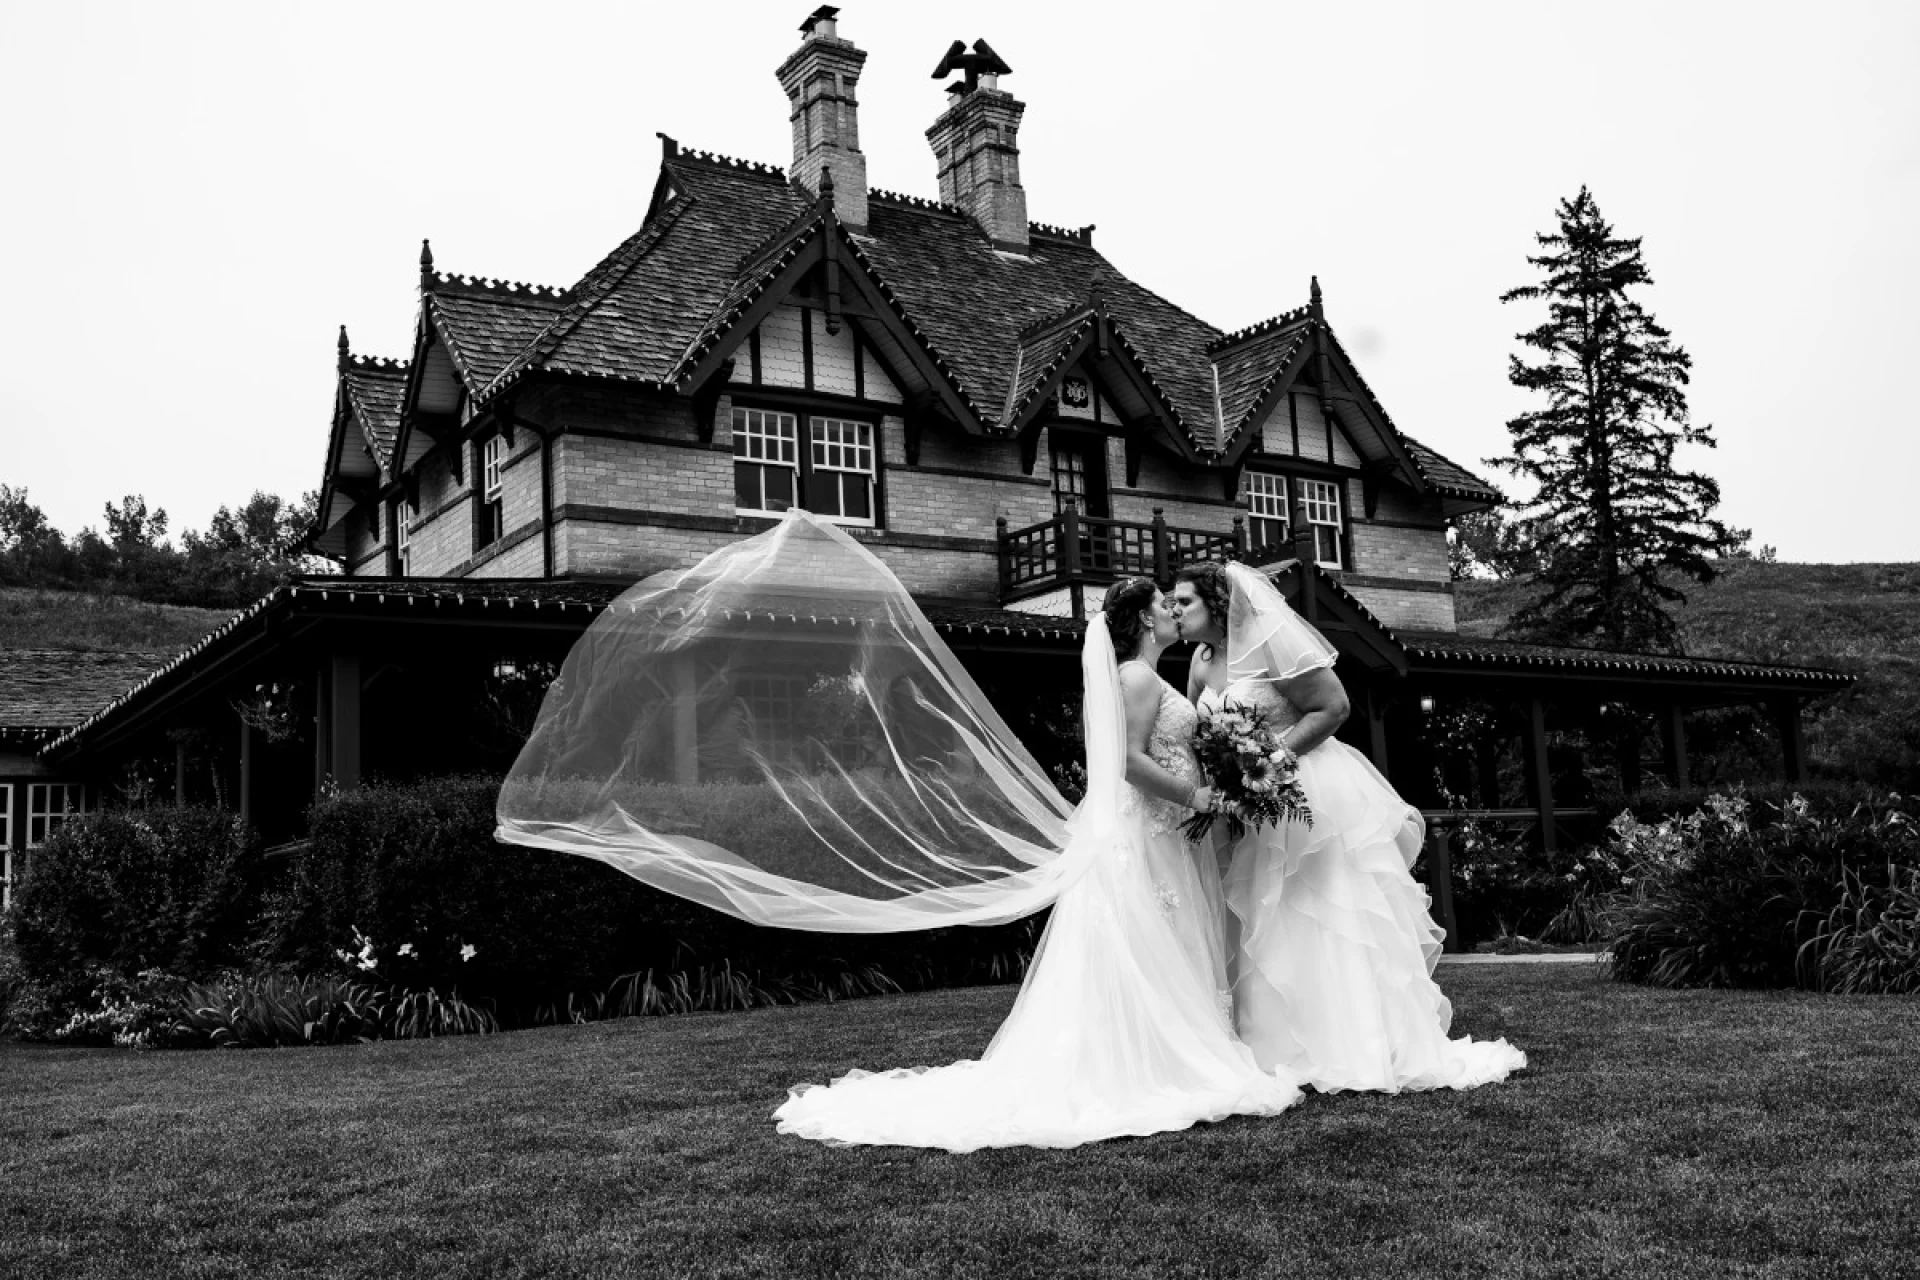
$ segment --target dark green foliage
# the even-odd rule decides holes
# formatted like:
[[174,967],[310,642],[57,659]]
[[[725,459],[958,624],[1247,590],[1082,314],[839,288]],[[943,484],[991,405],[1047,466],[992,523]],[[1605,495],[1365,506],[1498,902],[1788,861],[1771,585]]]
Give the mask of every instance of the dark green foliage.
[[27,491],[0,484],[0,584],[109,591],[148,601],[226,609],[240,608],[298,573],[326,572],[327,563],[304,553],[303,542],[313,523],[318,494],[308,493],[295,503],[259,490],[236,508],[220,507],[203,533],[185,530],[177,549],[167,538],[169,518],[165,509],[150,509],[142,494],[104,504],[105,535],[89,527],[67,539],[30,500]]
[[1740,797],[1713,797],[1692,815],[1649,825],[1622,817],[1610,852],[1621,867],[1626,892],[1611,914],[1612,973],[1620,980],[1670,987],[1770,987],[1844,985],[1850,990],[1896,990],[1920,976],[1890,963],[1904,956],[1909,967],[1919,958],[1911,945],[1915,902],[1908,877],[1920,869],[1920,831],[1894,795],[1858,801],[1791,799],[1779,806],[1746,804]]
[[[496,1010],[505,1026],[595,1016],[608,1007],[656,1010],[727,1007],[1016,978],[1037,934],[1034,920],[992,929],[955,929],[896,935],[840,936],[755,927],[652,889],[592,859],[497,844],[493,838],[498,782],[484,777],[362,788],[315,807],[310,846],[291,859],[270,898],[254,950],[256,960],[312,971],[343,967],[407,988],[444,990]],[[766,840],[777,825],[767,809],[746,804],[735,787],[690,788],[707,808],[694,824],[707,837],[726,844],[735,830]],[[646,996],[648,983],[664,996]]]
[[105,812],[70,821],[36,852],[7,923],[25,978],[76,994],[92,986],[99,971],[129,979],[152,969],[193,978],[233,962],[257,901],[259,860],[252,837],[232,815],[211,808]]
[[1585,187],[1557,209],[1558,231],[1535,236],[1545,252],[1527,261],[1544,273],[1540,283],[1508,291],[1501,301],[1545,300],[1549,314],[1542,324],[1516,336],[1539,357],[1537,364],[1510,356],[1509,379],[1518,388],[1544,396],[1547,405],[1508,421],[1514,453],[1488,462],[1534,482],[1536,493],[1526,512],[1544,596],[1513,617],[1514,632],[1534,639],[1623,650],[1673,651],[1680,641],[1668,607],[1685,599],[1674,579],[1712,580],[1715,558],[1741,546],[1747,536],[1711,516],[1720,499],[1717,483],[1703,473],[1678,470],[1673,463],[1679,445],[1714,446],[1711,430],[1689,423],[1685,389],[1692,360],[1627,290],[1652,283],[1637,240],[1617,238]]
[[187,985],[176,1000],[176,1018],[169,1029],[175,1047],[243,1048],[357,1043],[380,1039],[413,1039],[491,1033],[500,1029],[490,1013],[434,991],[396,991],[373,983],[328,976],[299,976],[268,971],[254,974],[227,974],[210,983]]

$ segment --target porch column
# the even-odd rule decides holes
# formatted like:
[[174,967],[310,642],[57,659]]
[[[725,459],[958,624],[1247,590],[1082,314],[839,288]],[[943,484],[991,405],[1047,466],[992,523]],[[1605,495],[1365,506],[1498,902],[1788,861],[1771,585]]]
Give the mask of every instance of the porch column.
[[175,741],[175,789],[174,804],[176,808],[186,808],[187,766],[187,745],[183,738]]
[[1685,707],[1677,702],[1667,706],[1664,740],[1668,780],[1675,789],[1686,789],[1690,784],[1689,766],[1685,736]]
[[1373,764],[1383,777],[1388,777],[1388,745],[1386,720],[1387,700],[1374,684],[1370,683],[1365,686],[1365,710],[1368,722],[1369,736],[1369,753]]
[[1428,879],[1437,921],[1445,931],[1443,947],[1446,952],[1460,952],[1461,944],[1453,902],[1451,858],[1451,830],[1445,821],[1435,821],[1429,828],[1429,847]]
[[361,696],[360,661],[356,654],[335,653],[330,657],[326,690],[329,726],[327,759],[329,771],[339,789],[346,790],[357,787],[361,779]]
[[1544,851],[1551,854],[1557,848],[1548,747],[1545,703],[1537,694],[1529,699],[1526,741],[1531,798],[1539,813]]
[[1805,769],[1805,744],[1800,712],[1801,706],[1798,698],[1786,697],[1773,702],[1774,718],[1780,734],[1782,748],[1784,781],[1791,786],[1803,782]]
[[238,816],[242,824],[252,826],[255,758],[255,733],[252,725],[243,717],[240,721],[238,781],[237,796]]
[[672,693],[671,733],[674,779],[679,784],[692,785],[698,782],[697,685],[692,657],[682,655],[671,659],[668,676]]

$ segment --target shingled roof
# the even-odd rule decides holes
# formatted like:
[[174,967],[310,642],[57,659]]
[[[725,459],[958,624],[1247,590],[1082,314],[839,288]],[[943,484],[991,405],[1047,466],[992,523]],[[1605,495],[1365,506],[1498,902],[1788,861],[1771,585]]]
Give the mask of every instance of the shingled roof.
[[471,395],[482,390],[555,320],[568,301],[566,291],[539,286],[436,274],[424,299],[430,318],[445,342],[455,368]]
[[0,739],[31,740],[51,737],[100,710],[134,684],[166,663],[165,655],[119,652],[86,652],[38,649],[8,651],[6,679],[0,681]]
[[355,355],[342,372],[343,391],[349,406],[361,429],[364,440],[381,467],[390,467],[398,429],[408,369],[407,362]]

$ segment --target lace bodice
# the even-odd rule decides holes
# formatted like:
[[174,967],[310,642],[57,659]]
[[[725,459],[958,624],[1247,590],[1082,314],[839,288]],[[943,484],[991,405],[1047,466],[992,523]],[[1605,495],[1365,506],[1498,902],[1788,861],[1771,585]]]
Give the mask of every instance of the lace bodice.
[[1270,729],[1278,735],[1302,720],[1304,714],[1279,693],[1273,682],[1261,679],[1243,679],[1230,684],[1224,691],[1204,690],[1200,698],[1200,705],[1205,708],[1214,708],[1229,699],[1237,703],[1259,707],[1266,712]]
[[[1197,723],[1197,711],[1189,702],[1164,681],[1160,680],[1160,703],[1147,746],[1147,755],[1175,777],[1187,783],[1198,785],[1204,781],[1191,742]],[[1124,806],[1142,811],[1152,832],[1160,833],[1172,830],[1192,816],[1192,811],[1183,805],[1153,797],[1128,784],[1125,789]]]

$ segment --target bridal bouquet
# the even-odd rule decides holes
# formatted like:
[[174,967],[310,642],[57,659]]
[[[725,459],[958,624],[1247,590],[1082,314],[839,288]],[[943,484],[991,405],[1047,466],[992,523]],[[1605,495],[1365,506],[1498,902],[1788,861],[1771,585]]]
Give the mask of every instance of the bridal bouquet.
[[1295,819],[1312,826],[1312,814],[1297,775],[1297,757],[1279,741],[1263,709],[1228,699],[1213,711],[1202,711],[1193,746],[1200,765],[1219,802],[1216,811],[1197,813],[1182,825],[1189,841],[1204,838],[1217,818],[1225,817],[1229,839],[1239,840],[1249,828]]

